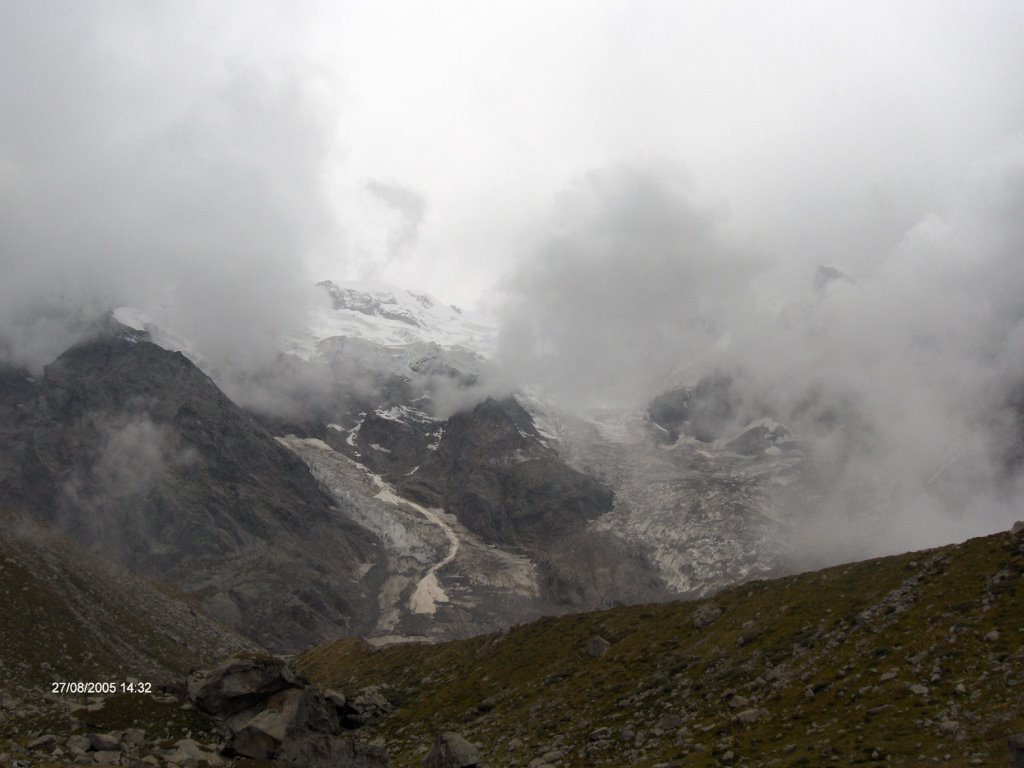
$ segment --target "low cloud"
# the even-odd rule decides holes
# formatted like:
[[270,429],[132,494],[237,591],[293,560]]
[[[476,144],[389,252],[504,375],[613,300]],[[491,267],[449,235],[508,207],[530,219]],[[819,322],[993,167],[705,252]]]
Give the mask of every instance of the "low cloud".
[[391,261],[404,257],[418,240],[420,228],[427,211],[426,199],[421,194],[410,188],[396,183],[371,180],[366,185],[366,191],[396,214],[398,218],[387,237],[386,260]]
[[695,200],[684,178],[653,171],[619,168],[589,174],[561,195],[547,221],[534,236],[535,251],[505,284],[498,360],[507,370],[519,372],[526,381],[570,405],[605,405],[641,399],[670,384],[673,371],[707,357],[721,343],[736,315],[752,312],[754,280],[763,265],[729,245],[719,229],[720,212]]
[[798,551],[827,561],[944,542],[1003,527],[1018,516],[1024,501],[1012,455],[1024,432],[1020,393],[1024,384],[1024,275],[1019,267],[1024,231],[1016,212],[1024,199],[1024,138],[1016,137],[975,167],[960,196],[918,222],[885,257],[829,266],[851,277],[821,280],[810,267],[799,283],[785,283],[792,263],[732,240],[726,217],[695,201],[684,182],[663,172],[618,170],[592,173],[569,189],[535,239],[534,255],[508,280],[499,359],[530,385],[572,408],[599,406],[640,407],[659,391],[727,372],[739,402],[730,429],[767,414],[785,422],[811,446],[810,483],[821,497],[816,518],[797,529]]
[[[244,367],[267,361],[280,347],[281,337],[300,329],[315,290],[303,268],[303,257],[330,244],[334,225],[321,184],[321,164],[330,147],[331,114],[298,63],[258,63],[215,39],[195,36],[190,15],[159,4],[136,10],[110,6],[105,13],[87,2],[54,9],[26,4],[9,5],[0,25],[0,98],[13,106],[0,125],[0,299],[0,357],[37,370],[74,341],[97,315],[120,304],[144,307],[184,334],[212,368]],[[146,39],[160,28],[160,41]]]
[[110,427],[92,472],[96,489],[95,494],[111,503],[125,502],[143,495],[157,486],[174,470],[186,467],[199,457],[193,449],[177,446],[169,428],[154,423],[148,417],[138,416],[118,426]]

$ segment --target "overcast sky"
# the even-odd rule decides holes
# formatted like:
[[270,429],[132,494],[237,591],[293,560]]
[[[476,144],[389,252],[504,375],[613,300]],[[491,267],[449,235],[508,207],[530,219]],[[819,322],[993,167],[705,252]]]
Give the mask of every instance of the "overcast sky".
[[523,247],[517,236],[550,207],[554,195],[590,170],[633,163],[671,165],[690,177],[695,196],[720,210],[728,225],[778,260],[846,262],[849,269],[879,260],[925,212],[942,209],[950,193],[978,161],[1024,128],[1024,60],[1018,43],[1024,28],[1024,5],[1017,3],[868,2],[586,3],[410,3],[399,7],[374,4],[344,20],[338,44],[345,93],[339,126],[352,181],[375,176],[418,189],[429,207],[420,245],[400,272],[428,281],[434,272],[457,274],[457,301],[475,296]]
[[[554,199],[588,172],[626,165],[669,167],[689,180],[692,196],[719,215],[723,228],[795,274],[823,260],[862,272],[878,262],[923,215],[942,209],[972,170],[1024,128],[1024,4],[1017,2],[527,2],[410,2],[299,3],[79,2],[4,0],[0,5],[0,84],[5,106],[0,122],[5,226],[52,228],[81,209],[116,218],[131,202],[160,208],[172,185],[220,176],[224,198],[232,188],[225,166],[278,187],[245,211],[226,198],[220,204],[242,218],[270,207],[298,225],[289,257],[311,276],[374,277],[432,291],[450,301],[471,306],[529,250],[531,230],[551,211]],[[2,259],[40,260],[55,248],[53,233],[22,232],[16,253],[8,237]],[[86,259],[97,234],[79,230],[64,257]],[[131,249],[114,260],[123,271],[147,249],[103,242],[99,250]],[[161,165],[170,177],[151,178]]]

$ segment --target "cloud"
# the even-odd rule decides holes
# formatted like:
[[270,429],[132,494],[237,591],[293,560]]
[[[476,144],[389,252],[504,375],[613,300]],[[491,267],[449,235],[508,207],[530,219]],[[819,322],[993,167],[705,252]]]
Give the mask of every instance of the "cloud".
[[817,286],[813,267],[792,284],[787,257],[760,252],[733,236],[727,216],[699,202],[684,180],[658,169],[594,171],[569,188],[533,237],[532,255],[507,282],[499,360],[527,383],[570,407],[605,406],[640,407],[657,392],[727,371],[738,404],[726,431],[768,414],[789,424],[812,450],[808,481],[820,498],[815,519],[799,527],[797,549],[831,561],[953,540],[1007,526],[1023,506],[1016,471],[1007,474],[1008,446],[1018,445],[1024,430],[1018,403],[1024,380],[1024,275],[1019,267],[1024,235],[1018,214],[1024,191],[1024,136],[1016,136],[973,165],[960,193],[941,208],[922,217],[886,255],[834,266],[855,277]]
[[410,188],[394,183],[372,180],[366,183],[366,191],[400,216],[399,220],[389,235],[386,256],[389,261],[403,257],[418,239],[420,227],[427,210],[426,200],[421,194]]
[[176,447],[170,429],[153,423],[147,416],[137,416],[120,425],[108,425],[106,436],[96,463],[92,469],[93,481],[96,485],[95,496],[109,503],[121,502],[142,496],[166,478],[169,471],[187,466],[196,460],[197,454],[193,449]]
[[533,236],[534,251],[505,284],[498,358],[503,365],[561,401],[593,406],[652,396],[678,367],[709,355],[720,342],[733,314],[748,312],[760,263],[732,247],[720,232],[718,211],[695,200],[684,177],[677,173],[621,167],[587,174],[560,197],[546,221]]
[[[264,361],[276,351],[284,334],[299,329],[315,292],[302,264],[305,255],[330,245],[334,224],[321,181],[323,157],[330,151],[333,115],[298,62],[248,58],[244,46],[224,47],[217,34],[197,35],[187,7],[67,4],[60,11],[32,4],[5,4],[0,35],[0,97],[11,106],[0,126],[0,224],[0,355],[34,369],[48,362],[80,334],[85,324],[107,308],[128,304],[159,311],[189,338],[210,364],[227,368]],[[216,31],[224,20],[206,19]]]

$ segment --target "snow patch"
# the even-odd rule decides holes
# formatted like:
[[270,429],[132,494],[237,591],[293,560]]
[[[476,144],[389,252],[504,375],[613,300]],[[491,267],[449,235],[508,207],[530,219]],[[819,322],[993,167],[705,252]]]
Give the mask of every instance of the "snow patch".
[[331,297],[311,316],[308,339],[296,341],[300,348],[307,350],[321,340],[341,336],[356,337],[386,346],[395,346],[418,342],[434,342],[444,347],[465,347],[487,357],[494,351],[496,334],[494,329],[425,293],[408,291],[379,281],[324,281],[318,285]]
[[155,327],[156,324],[151,317],[140,309],[135,307],[125,306],[113,310],[112,314],[114,319],[122,325],[132,330],[143,332],[148,332],[151,327]]

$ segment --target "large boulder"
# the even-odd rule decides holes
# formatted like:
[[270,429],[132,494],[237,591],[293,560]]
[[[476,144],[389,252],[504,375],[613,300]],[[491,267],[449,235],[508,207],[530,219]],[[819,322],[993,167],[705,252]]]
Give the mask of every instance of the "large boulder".
[[341,735],[342,727],[338,704],[311,688],[280,659],[255,657],[234,657],[213,668],[194,672],[187,681],[188,696],[196,707],[222,720],[230,734],[223,751],[227,755],[291,766],[345,768],[383,768],[389,762],[383,750],[357,743]]
[[187,685],[189,699],[200,709],[217,717],[226,719],[251,709],[278,692],[298,686],[300,681],[282,660],[271,657],[233,657],[212,668],[193,672],[188,678]]

